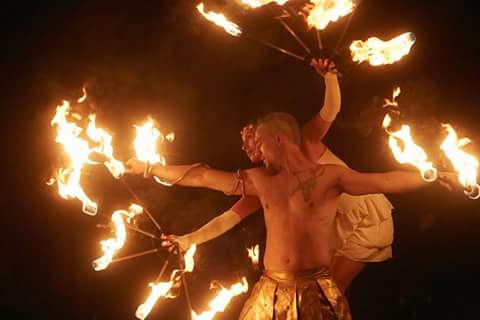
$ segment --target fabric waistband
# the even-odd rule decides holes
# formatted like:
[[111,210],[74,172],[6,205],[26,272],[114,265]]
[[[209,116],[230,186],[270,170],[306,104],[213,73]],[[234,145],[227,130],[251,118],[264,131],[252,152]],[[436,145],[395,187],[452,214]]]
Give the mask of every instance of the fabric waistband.
[[291,271],[282,271],[264,270],[263,275],[268,278],[278,283],[288,285],[293,285],[304,282],[312,281],[316,279],[321,278],[331,277],[329,267],[319,267],[315,268],[307,269],[293,272]]

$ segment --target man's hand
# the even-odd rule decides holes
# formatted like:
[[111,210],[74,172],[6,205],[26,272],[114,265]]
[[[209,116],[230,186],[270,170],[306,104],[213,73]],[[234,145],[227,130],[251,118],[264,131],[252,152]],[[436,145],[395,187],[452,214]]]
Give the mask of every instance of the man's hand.
[[450,191],[461,190],[465,189],[464,188],[460,183],[458,179],[457,173],[453,172],[439,172],[438,174],[437,181],[440,185]]
[[328,59],[321,59],[315,60],[317,59],[312,59],[310,63],[310,66],[312,66],[318,74],[324,77],[328,74],[329,75],[334,75],[338,74],[336,67],[334,62]]
[[180,237],[176,235],[166,235],[162,234],[160,238],[162,240],[161,245],[161,246],[165,248],[170,252],[176,254],[185,252],[190,246],[189,242],[186,237]]
[[139,174],[143,174],[145,169],[145,162],[140,161],[134,158],[130,158],[126,163],[125,173],[137,175]]

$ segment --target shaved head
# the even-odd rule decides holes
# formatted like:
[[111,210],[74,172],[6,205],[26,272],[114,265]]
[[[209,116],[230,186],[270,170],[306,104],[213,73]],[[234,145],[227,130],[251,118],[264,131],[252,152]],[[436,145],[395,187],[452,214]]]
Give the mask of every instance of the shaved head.
[[289,141],[299,146],[301,142],[301,131],[297,121],[293,116],[287,113],[277,112],[272,112],[261,118],[257,122],[257,128],[261,126],[265,126],[269,128],[269,131],[274,134],[283,133],[289,140]]

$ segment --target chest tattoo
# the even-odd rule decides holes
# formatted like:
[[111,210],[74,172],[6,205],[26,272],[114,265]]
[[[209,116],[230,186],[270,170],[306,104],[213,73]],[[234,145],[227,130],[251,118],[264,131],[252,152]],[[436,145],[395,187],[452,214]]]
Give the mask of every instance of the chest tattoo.
[[320,170],[315,170],[313,174],[305,180],[302,181],[298,175],[294,175],[297,179],[298,183],[297,187],[290,193],[290,197],[294,196],[298,191],[301,191],[305,202],[309,202],[311,199],[312,192],[314,189],[316,185],[316,179],[324,174],[325,169],[321,168]]

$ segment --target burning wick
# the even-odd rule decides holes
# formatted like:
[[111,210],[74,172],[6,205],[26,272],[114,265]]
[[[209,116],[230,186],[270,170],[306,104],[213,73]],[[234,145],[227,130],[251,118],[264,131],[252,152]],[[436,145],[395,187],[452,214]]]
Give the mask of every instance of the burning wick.
[[411,32],[407,32],[388,41],[383,41],[375,37],[371,37],[366,41],[357,40],[352,42],[350,49],[353,61],[360,63],[367,61],[372,66],[377,66],[391,64],[400,60],[401,58],[409,53],[412,46],[416,40],[415,34]]
[[207,12],[205,12],[204,5],[203,3],[199,3],[196,8],[199,12],[208,20],[223,28],[226,32],[233,36],[239,36],[242,32],[242,31],[239,26],[234,23],[230,21],[222,14],[216,13],[211,11]]
[[475,200],[480,198],[480,186],[477,184],[473,186],[468,186],[464,192],[470,199]]
[[437,169],[433,168],[428,168],[421,172],[422,178],[427,182],[433,182],[437,179],[438,175],[438,173]]

